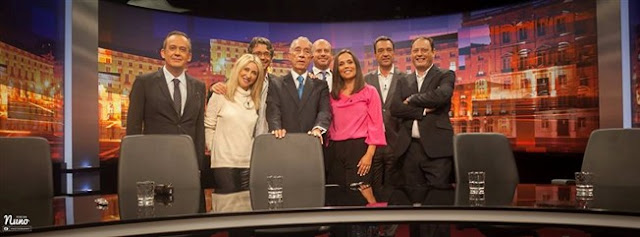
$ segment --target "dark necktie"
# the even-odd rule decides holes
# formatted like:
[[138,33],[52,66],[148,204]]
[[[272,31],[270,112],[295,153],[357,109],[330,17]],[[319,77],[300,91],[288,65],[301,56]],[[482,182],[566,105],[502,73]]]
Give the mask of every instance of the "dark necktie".
[[181,100],[182,98],[180,88],[179,86],[180,80],[176,78],[172,80],[174,84],[174,90],[173,97],[174,107],[179,116],[180,114],[181,116]]
[[326,80],[326,76],[327,72],[325,71],[321,71],[321,78],[324,82]]
[[298,83],[299,81],[298,94],[300,99],[301,99],[303,91],[304,83],[303,85],[304,79],[304,77],[300,75],[300,76],[297,77]]

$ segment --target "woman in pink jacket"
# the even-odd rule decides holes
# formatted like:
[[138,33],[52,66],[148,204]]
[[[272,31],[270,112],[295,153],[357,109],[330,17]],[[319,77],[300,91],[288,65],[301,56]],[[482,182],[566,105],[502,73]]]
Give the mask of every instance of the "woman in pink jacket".
[[334,57],[334,67],[333,71],[338,73],[334,75],[330,99],[333,120],[329,128],[328,160],[329,164],[328,181],[342,186],[358,188],[369,204],[376,203],[371,184],[372,179],[371,172],[371,166],[376,147],[386,145],[382,115],[381,100],[375,88],[365,83],[359,62],[355,55],[350,50],[342,50]]

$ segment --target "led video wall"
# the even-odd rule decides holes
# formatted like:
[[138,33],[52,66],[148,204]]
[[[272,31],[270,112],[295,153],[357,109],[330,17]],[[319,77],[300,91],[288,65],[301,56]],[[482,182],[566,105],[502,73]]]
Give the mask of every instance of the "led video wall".
[[630,47],[631,85],[631,95],[632,119],[633,127],[640,127],[640,2],[636,1],[629,1],[629,7]]
[[312,40],[324,38],[332,44],[334,53],[348,47],[360,58],[364,73],[378,69],[371,42],[380,35],[390,36],[395,42],[395,67],[400,71],[413,72],[410,57],[411,40],[418,36],[434,37],[436,50],[435,63],[438,67],[454,70],[457,76],[450,117],[456,133],[471,132],[498,132],[504,134],[511,140],[514,150],[526,152],[583,152],[590,132],[599,127],[596,19],[596,0],[578,1],[561,1],[551,0],[531,2],[472,12],[412,19],[369,22],[331,23],[280,23],[240,21],[205,18],[167,13],[130,7],[106,2],[100,2],[99,22],[100,26],[99,44],[100,142],[101,160],[117,157],[120,138],[125,135],[128,94],[137,75],[161,69],[163,62],[158,53],[164,36],[171,30],[181,30],[191,36],[193,45],[193,59],[188,68],[188,73],[209,85],[224,79],[236,59],[247,52],[248,43],[253,36],[266,36],[274,43],[275,53],[270,72],[280,76],[290,70],[287,58],[290,41],[299,36],[305,36]]
[[52,151],[51,156],[54,161],[61,161],[63,153],[63,123],[64,119],[63,106],[63,82],[64,10],[63,1],[56,0],[52,1],[0,1],[0,137],[40,136],[48,140]]

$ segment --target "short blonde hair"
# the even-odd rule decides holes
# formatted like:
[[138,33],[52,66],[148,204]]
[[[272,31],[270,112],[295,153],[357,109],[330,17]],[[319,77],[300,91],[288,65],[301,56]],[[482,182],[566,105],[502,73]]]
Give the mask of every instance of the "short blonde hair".
[[225,97],[228,100],[234,102],[234,96],[239,84],[239,74],[242,69],[251,63],[255,63],[258,69],[258,76],[256,80],[250,88],[251,92],[250,92],[252,100],[254,103],[256,111],[260,108],[261,103],[261,99],[262,87],[264,82],[265,72],[262,64],[259,58],[252,54],[244,54],[237,60],[232,68],[229,80],[226,82],[227,90]]

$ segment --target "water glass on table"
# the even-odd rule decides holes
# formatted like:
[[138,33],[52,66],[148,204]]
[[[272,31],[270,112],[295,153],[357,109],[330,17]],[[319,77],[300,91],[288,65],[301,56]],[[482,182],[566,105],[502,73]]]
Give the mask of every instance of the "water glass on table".
[[576,188],[576,198],[579,199],[589,198],[593,198],[593,194],[594,188],[593,186],[594,172],[582,171],[580,172],[575,172]]
[[483,199],[485,198],[485,172],[481,171],[470,171],[472,172],[468,172],[469,192],[469,196],[470,200],[474,200]]
[[137,189],[137,196],[138,206],[150,206],[154,205],[155,187],[155,182],[153,181],[138,181],[137,183],[136,181]]
[[277,209],[282,208],[283,202],[283,176],[277,175],[271,175],[267,176],[267,185],[268,199],[269,209]]

